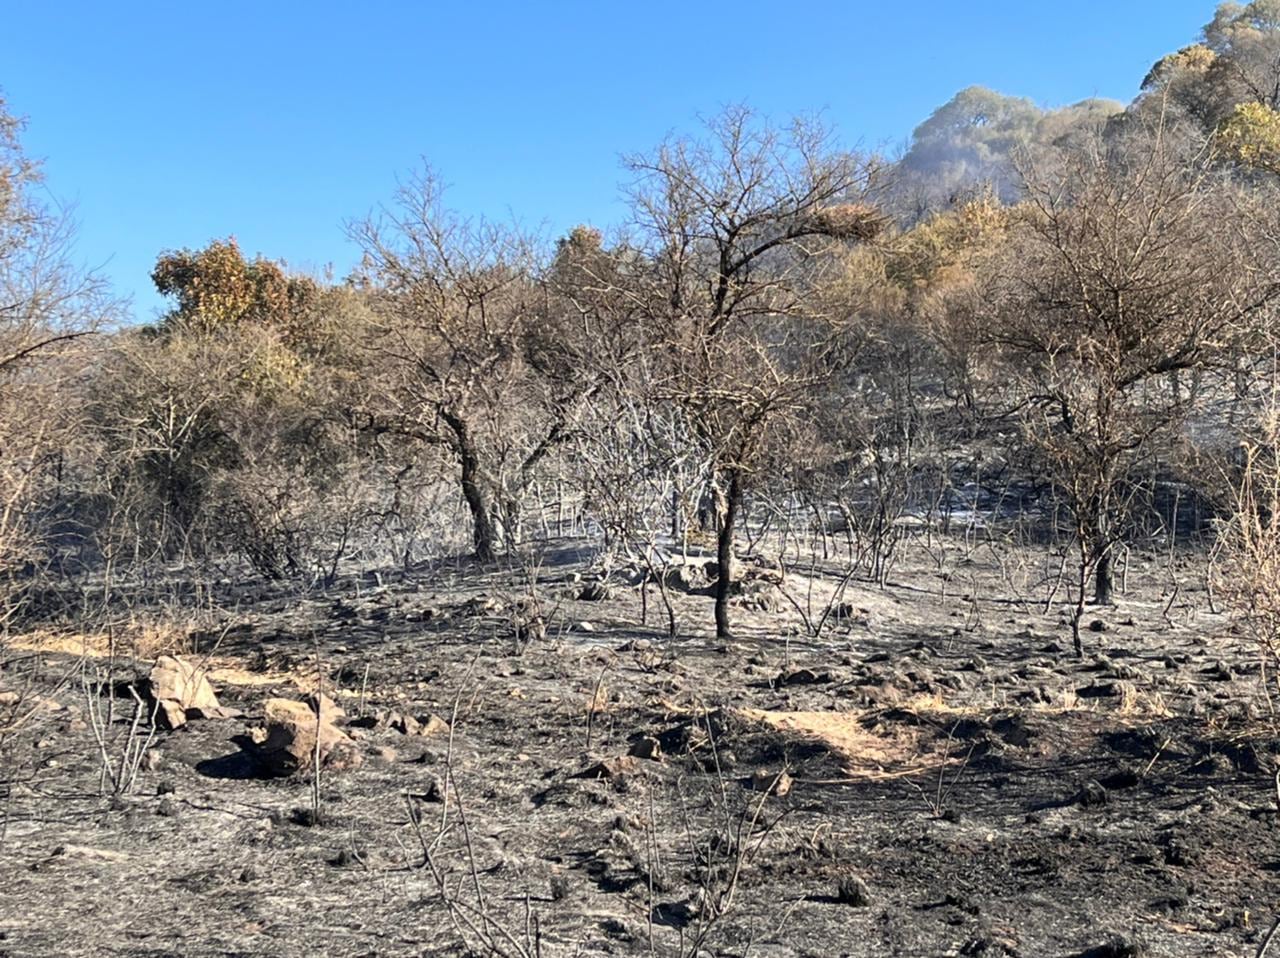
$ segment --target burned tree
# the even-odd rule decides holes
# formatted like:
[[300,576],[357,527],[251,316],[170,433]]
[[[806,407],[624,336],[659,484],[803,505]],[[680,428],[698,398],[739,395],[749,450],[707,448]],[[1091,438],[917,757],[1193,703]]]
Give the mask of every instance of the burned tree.
[[855,327],[853,306],[841,296],[842,249],[875,236],[881,219],[865,200],[874,170],[864,159],[832,149],[826,130],[799,120],[785,131],[758,122],[744,109],[731,110],[709,124],[705,141],[670,140],[651,155],[632,159],[634,214],[649,264],[643,290],[647,346],[665,358],[652,383],[656,399],[681,406],[690,424],[689,442],[699,447],[713,508],[719,570],[714,602],[717,636],[731,638],[729,604],[733,575],[735,530],[745,493],[767,446],[786,441],[790,423],[800,418],[833,369],[845,360]]
[[472,520],[474,553],[482,561],[492,561],[501,546],[511,547],[517,539],[520,503],[544,458],[564,439],[574,410],[587,391],[578,366],[566,357],[571,338],[558,336],[534,252],[528,241],[514,231],[486,222],[465,220],[444,209],[440,182],[428,169],[399,189],[393,206],[351,227],[352,235],[364,249],[370,300],[375,317],[370,330],[371,424],[376,431],[389,432],[444,452],[457,468],[459,486]]
[[0,626],[17,607],[31,576],[45,566],[50,557],[49,527],[55,511],[51,504],[61,490],[65,464],[77,443],[81,409],[67,401],[69,384],[82,370],[84,334],[112,318],[115,308],[100,277],[77,268],[71,257],[75,223],[45,197],[41,167],[24,153],[20,138],[24,122],[9,113],[0,96]]
[[1093,601],[1104,605],[1112,599],[1114,546],[1126,536],[1126,477],[1176,436],[1199,398],[1180,376],[1210,370],[1223,359],[1280,290],[1280,286],[1249,265],[1252,255],[1246,225],[1235,213],[1230,186],[1216,174],[1207,148],[1159,128],[1058,154],[1054,163],[1023,164],[1024,199],[1012,224],[1008,246],[982,288],[974,291],[1011,403],[1044,473],[1063,495],[1073,514],[1080,555],[1082,610],[1084,581],[1093,576]]

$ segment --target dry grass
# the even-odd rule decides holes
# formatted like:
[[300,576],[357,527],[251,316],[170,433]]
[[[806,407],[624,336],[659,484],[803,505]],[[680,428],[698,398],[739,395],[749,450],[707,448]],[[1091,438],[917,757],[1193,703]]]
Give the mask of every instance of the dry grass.
[[[187,624],[159,618],[135,621],[111,632],[102,631],[88,632],[39,630],[13,635],[2,642],[4,646],[14,651],[59,654],[88,659],[130,658],[142,662],[153,661],[163,655],[191,656],[193,652],[192,627]],[[231,656],[201,656],[207,667],[207,678],[215,684],[247,687],[285,685],[292,685],[304,693],[313,691],[316,683],[314,675],[302,672],[246,670],[240,661]]]
[[869,730],[861,723],[866,713],[857,712],[809,711],[774,711],[758,709],[743,709],[737,713],[744,718],[822,745],[838,757],[850,779],[881,779],[915,773],[925,767],[921,760],[919,731],[915,727],[896,725],[891,732]]
[[152,660],[164,654],[179,655],[188,654],[191,650],[190,629],[170,622],[162,621],[145,621],[129,624],[113,631],[93,632],[38,630],[11,636],[4,643],[13,650],[65,654],[94,659],[125,657],[143,660]]

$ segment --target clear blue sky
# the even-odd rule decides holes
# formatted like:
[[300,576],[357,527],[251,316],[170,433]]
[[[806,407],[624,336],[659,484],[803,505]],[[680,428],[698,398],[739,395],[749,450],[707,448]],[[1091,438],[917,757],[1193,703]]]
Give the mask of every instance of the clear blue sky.
[[220,2],[74,2],[7,0],[0,37],[0,85],[12,111],[28,117],[27,152],[45,159],[50,191],[77,206],[80,258],[100,265],[145,321],[161,306],[147,278],[158,252],[235,234],[243,248],[311,270],[332,263],[340,276],[356,262],[341,225],[390,196],[397,178],[426,158],[451,185],[450,204],[464,211],[518,219],[556,234],[581,221],[604,226],[619,219],[619,154],[648,149],[669,132],[693,129],[697,116],[740,101],[776,117],[820,111],[850,146],[901,145],[915,125],[962,87],[977,83],[1055,106],[1094,95],[1129,101],[1153,60],[1193,40],[1213,12],[1214,0],[1036,0],[772,3],[616,2],[364,3]]

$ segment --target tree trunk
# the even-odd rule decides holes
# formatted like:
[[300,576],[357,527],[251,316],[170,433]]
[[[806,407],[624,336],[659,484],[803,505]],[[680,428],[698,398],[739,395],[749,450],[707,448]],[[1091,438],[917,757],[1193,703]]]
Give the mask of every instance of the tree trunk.
[[1112,557],[1113,550],[1110,545],[1104,543],[1098,547],[1095,574],[1095,584],[1094,605],[1109,605],[1113,604],[1114,576]]
[[733,552],[735,527],[742,496],[740,476],[738,469],[731,469],[728,475],[728,486],[725,493],[718,531],[717,548],[718,576],[715,593],[715,618],[717,639],[727,641],[733,638],[729,617],[729,601],[733,576]]
[[444,412],[441,416],[451,428],[456,438],[456,449],[459,455],[461,470],[461,489],[473,520],[473,538],[475,559],[483,563],[492,562],[496,555],[496,531],[489,504],[483,490],[479,457],[466,420]]

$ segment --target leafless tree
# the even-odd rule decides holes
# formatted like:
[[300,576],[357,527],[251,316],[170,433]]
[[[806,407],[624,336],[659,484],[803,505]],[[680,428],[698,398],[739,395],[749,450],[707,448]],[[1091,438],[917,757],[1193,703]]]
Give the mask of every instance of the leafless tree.
[[1085,147],[1061,153],[1054,163],[1023,164],[1024,197],[1007,249],[986,287],[975,291],[1011,399],[1042,471],[1061,489],[1075,519],[1082,579],[1091,572],[1096,603],[1109,603],[1113,595],[1113,549],[1126,533],[1125,477],[1175,435],[1192,410],[1193,396],[1179,386],[1177,374],[1210,368],[1223,360],[1280,293],[1280,285],[1254,266],[1247,228],[1234,211],[1230,186],[1215,174],[1209,149],[1173,131],[1160,127],[1111,141],[1097,137]]
[[491,561],[502,544],[512,545],[518,536],[519,506],[545,457],[565,438],[578,404],[589,389],[565,354],[569,339],[557,337],[532,243],[511,228],[461,218],[443,207],[441,183],[428,169],[415,176],[397,192],[394,204],[349,228],[365,251],[367,278],[376,319],[370,330],[370,374],[377,378],[376,425],[445,451],[456,463],[461,491],[471,515],[475,554],[481,561]]
[[25,582],[51,558],[49,532],[65,455],[75,430],[78,409],[66,399],[69,385],[83,368],[83,337],[112,317],[115,308],[100,277],[79,267],[72,258],[74,220],[41,193],[41,168],[24,154],[19,138],[23,125],[0,100],[0,622],[7,619]]
[[856,305],[843,296],[841,252],[849,245],[875,237],[882,222],[866,200],[875,168],[864,159],[832,148],[828,133],[819,125],[799,120],[784,130],[759,121],[745,109],[731,109],[707,124],[705,140],[668,140],[651,155],[631,158],[633,213],[650,267],[640,291],[645,299],[645,346],[666,360],[654,381],[655,398],[683,407],[692,431],[688,438],[708,464],[705,480],[715,519],[718,571],[715,599],[716,633],[730,638],[729,600],[733,581],[734,537],[744,497],[765,446],[785,439],[788,422],[803,416],[811,398],[848,354],[857,328]]

